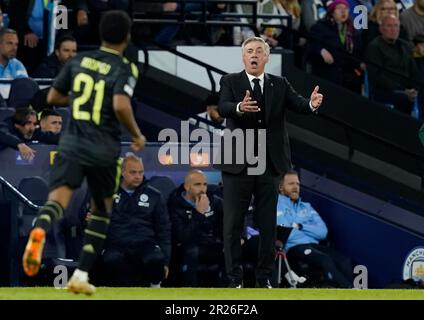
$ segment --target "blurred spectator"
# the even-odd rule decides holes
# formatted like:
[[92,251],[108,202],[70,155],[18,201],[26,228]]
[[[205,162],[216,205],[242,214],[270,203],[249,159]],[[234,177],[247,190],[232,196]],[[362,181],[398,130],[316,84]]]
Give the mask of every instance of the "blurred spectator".
[[2,28],[5,27],[4,22],[3,9],[1,7],[1,1],[0,4],[0,32]]
[[415,0],[414,5],[408,9],[403,11],[400,16],[401,23],[405,28],[407,32],[410,42],[419,34],[423,33],[424,29],[424,0]]
[[[163,3],[162,12],[179,12],[184,11],[183,15],[186,16],[193,12],[197,11],[202,12],[203,8],[203,4],[199,2],[182,2],[178,3],[171,2],[167,3]],[[171,45],[173,40],[177,34],[181,27],[177,24],[172,24],[170,25],[166,25],[160,28],[160,30],[155,34],[154,41],[161,44],[166,45]],[[225,4],[211,2],[207,4],[206,10],[210,12],[219,12],[225,8]],[[193,39],[186,39],[190,41]]]
[[[319,215],[309,203],[301,201],[300,196],[300,184],[298,175],[296,171],[290,170],[285,174],[280,183],[280,193],[277,206],[277,225],[279,229],[285,231],[284,239],[282,244],[287,253],[288,258],[292,265],[294,261],[301,261],[318,270],[322,271],[324,276],[325,282],[333,286],[344,288],[352,288],[352,282],[353,268],[350,259],[344,256],[333,249],[319,244],[327,235],[327,228],[324,222]],[[282,239],[277,234],[277,239]]]
[[222,233],[223,205],[221,198],[207,192],[207,179],[203,172],[199,170],[190,170],[185,177],[185,182],[171,194],[168,203],[168,208],[172,224],[173,242],[173,246],[177,251],[177,260],[182,262],[177,265],[178,273],[182,272],[183,276],[183,284],[186,286],[195,287],[199,285],[198,271],[201,265],[212,266],[218,266],[220,272],[224,271],[224,263]]
[[124,159],[122,165],[122,181],[113,205],[113,210],[103,257],[103,262],[108,276],[106,278],[109,284],[120,286],[138,286],[146,279],[151,287],[160,287],[161,281],[167,277],[171,246],[171,227],[164,198],[158,190],[150,186],[148,180],[144,179],[144,168],[142,159],[133,154],[129,154]]
[[222,130],[214,126],[221,126],[226,127],[226,119],[221,117],[218,111],[218,107],[219,95],[216,93],[211,93],[207,98],[205,102],[206,106],[206,111],[201,113],[197,114],[197,116],[205,120],[214,124],[215,125],[210,125],[209,123],[205,122],[192,118],[188,119],[191,125],[196,126],[200,128],[207,129],[209,132],[214,133],[221,135]]
[[355,92],[360,93],[362,89],[362,77],[360,65],[358,60],[361,48],[361,43],[359,33],[355,29],[352,21],[349,15],[349,5],[347,0],[335,0],[327,2],[327,17],[319,21],[312,27],[310,32],[311,40],[309,50],[309,57],[312,67],[312,71],[315,75],[319,76],[350,89]]
[[56,41],[55,46],[55,50],[52,54],[45,58],[43,62],[33,73],[33,77],[38,78],[55,78],[58,74],[66,62],[77,54],[77,45],[76,41],[74,37],[70,35],[64,35]]
[[[383,17],[390,15],[394,15],[399,18],[399,12],[396,4],[394,0],[379,0],[372,9],[369,15],[368,25],[368,29],[364,29],[362,33],[363,47],[365,48],[372,40],[381,35],[379,28]],[[400,29],[399,38],[401,38],[408,41],[408,35],[405,28],[400,24]]]
[[[297,0],[265,0],[258,5],[259,14],[271,14],[283,16],[289,16],[291,19],[291,28],[297,30],[299,29],[300,23],[301,9]],[[292,45],[289,41],[291,38],[291,34],[287,34],[283,29],[276,27],[266,27],[261,29],[262,37],[268,42],[270,46],[275,47],[275,46],[292,47]],[[258,23],[280,24],[287,27],[288,23],[288,19],[280,19],[275,18],[271,19],[258,19]]]
[[74,5],[77,13],[77,26],[76,35],[78,43],[93,44],[99,43],[99,39],[98,26],[103,13],[110,10],[121,10],[129,12],[130,4],[130,0],[80,0]]
[[0,124],[0,150],[10,147],[19,150],[21,157],[26,160],[32,160],[35,155],[35,151],[26,145],[27,142],[36,141],[51,144],[57,144],[59,140],[60,135],[52,132],[43,132],[38,128],[36,126],[37,120],[35,111],[30,108],[20,108],[22,109],[17,109],[13,117]]
[[424,122],[420,128],[419,133],[419,137],[422,144],[424,147]]
[[413,57],[417,66],[418,73],[417,79],[420,86],[418,93],[418,100],[419,116],[420,120],[424,118],[424,33],[416,36],[415,35],[414,42],[415,45],[413,53]]
[[35,67],[39,65],[46,55],[47,49],[47,31],[45,27],[48,19],[47,11],[46,10],[51,0],[23,0],[19,1],[10,1],[8,10],[10,21],[9,26],[17,31],[19,39],[21,39],[19,45],[18,58],[23,62],[29,73],[31,75],[35,68]]
[[62,129],[62,118],[60,114],[56,111],[53,109],[45,109],[41,112],[39,124],[40,122],[40,128],[42,132],[47,132],[60,133]]
[[[134,12],[140,12],[150,14],[157,14],[173,12],[177,10],[177,2],[166,2],[146,1],[141,2],[134,2]],[[153,40],[157,32],[162,29],[167,28],[167,26],[160,26],[158,30],[158,26],[153,26],[146,24],[136,24],[134,27],[134,32],[135,36],[133,36],[135,42],[141,44],[143,40]]]
[[381,35],[372,41],[368,46],[365,53],[366,61],[371,63],[367,66],[368,69],[371,93],[372,98],[384,104],[391,104],[398,110],[404,113],[410,114],[412,109],[413,103],[417,93],[414,82],[416,80],[417,72],[416,65],[411,55],[412,47],[408,42],[399,38],[399,32],[400,26],[399,19],[394,15],[390,15],[382,18],[380,29]]
[[18,37],[15,31],[11,29],[5,29],[3,28],[0,32],[0,78],[9,79],[24,78],[28,77],[28,75],[25,67],[19,60],[15,58],[16,56],[18,45]]
[[312,26],[318,21],[325,18],[327,11],[326,4],[325,6],[326,0],[300,0],[301,10],[301,19],[304,26],[307,32],[309,32]]

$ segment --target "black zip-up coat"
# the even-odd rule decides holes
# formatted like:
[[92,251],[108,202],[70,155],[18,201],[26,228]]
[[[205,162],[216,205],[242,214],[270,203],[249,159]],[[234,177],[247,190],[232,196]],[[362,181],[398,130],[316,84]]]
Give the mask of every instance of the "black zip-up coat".
[[31,139],[25,139],[17,129],[15,128],[11,118],[7,118],[4,122],[0,122],[0,151],[8,147],[18,149],[17,145],[21,143],[28,143],[37,141],[41,143],[50,144],[58,144],[60,137],[60,133],[46,132],[41,131],[39,127],[36,129]]
[[181,244],[185,246],[193,244],[202,245],[206,245],[219,242],[222,242],[222,238],[223,228],[222,224],[223,214],[223,210],[222,199],[210,193],[207,193],[210,203],[210,210],[204,214],[199,213],[196,209],[185,200],[182,195],[184,191],[184,186],[182,185],[171,194],[168,203],[168,208],[172,226],[172,235],[177,244]]
[[171,226],[165,201],[160,191],[150,186],[148,181],[144,180],[142,184],[135,189],[134,193],[130,195],[120,187],[118,191],[117,197],[114,201],[111,222],[109,228],[106,248],[114,248],[124,251],[138,246],[141,242],[146,241],[156,242],[162,250],[165,256],[166,263],[169,264],[171,248]]

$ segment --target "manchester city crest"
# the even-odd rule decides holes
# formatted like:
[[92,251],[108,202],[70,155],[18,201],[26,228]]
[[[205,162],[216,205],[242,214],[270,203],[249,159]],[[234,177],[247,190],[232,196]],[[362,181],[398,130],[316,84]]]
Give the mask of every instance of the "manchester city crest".
[[403,267],[403,280],[412,279],[417,282],[418,281],[424,281],[424,247],[415,247],[409,254],[405,260]]

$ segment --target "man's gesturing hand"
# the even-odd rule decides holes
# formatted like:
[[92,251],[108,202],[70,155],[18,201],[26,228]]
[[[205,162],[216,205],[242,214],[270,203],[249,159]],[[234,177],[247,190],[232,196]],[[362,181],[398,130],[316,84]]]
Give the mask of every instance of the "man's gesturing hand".
[[314,90],[311,95],[310,99],[312,107],[315,109],[319,108],[321,104],[323,99],[323,95],[319,93],[318,94],[319,86],[316,86]]
[[250,91],[248,90],[246,90],[246,94],[243,100],[240,104],[239,109],[240,112],[256,112],[260,111],[260,110],[257,105],[257,101],[252,101],[252,99],[250,96]]

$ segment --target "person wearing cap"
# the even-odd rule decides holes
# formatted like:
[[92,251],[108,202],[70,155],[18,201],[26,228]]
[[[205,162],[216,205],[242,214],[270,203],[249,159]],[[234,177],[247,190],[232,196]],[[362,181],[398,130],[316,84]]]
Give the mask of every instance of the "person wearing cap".
[[326,3],[327,9],[327,13],[325,17],[312,26],[310,34],[311,40],[308,56],[312,66],[312,73],[328,80],[342,85],[347,88],[359,93],[361,92],[362,80],[359,59],[361,44],[359,34],[354,28],[352,20],[349,16],[349,3],[345,0],[331,0]]

